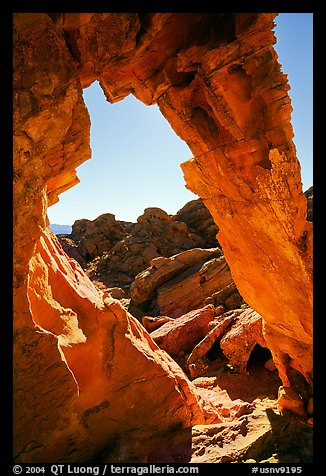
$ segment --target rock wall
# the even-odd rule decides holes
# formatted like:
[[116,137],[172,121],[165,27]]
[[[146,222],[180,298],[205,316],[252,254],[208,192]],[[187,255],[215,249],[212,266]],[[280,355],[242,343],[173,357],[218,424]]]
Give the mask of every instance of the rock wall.
[[[15,343],[15,452],[17,461],[83,461],[100,451],[118,433],[131,431],[144,425],[149,434],[170,429],[176,425],[187,426],[220,418],[215,409],[197,398],[188,380],[168,356],[160,351],[140,325],[114,301],[105,301],[74,262],[65,257],[54,239],[47,234],[47,207],[58,199],[58,195],[78,182],[75,168],[91,156],[89,141],[89,116],[82,98],[82,89],[98,79],[109,101],[119,101],[131,92],[146,104],[156,103],[177,134],[187,142],[195,157],[182,165],[188,187],[201,197],[219,227],[219,239],[237,286],[244,298],[264,319],[264,334],[285,387],[290,386],[289,369],[294,366],[311,383],[312,375],[311,223],[306,222],[306,200],[302,190],[299,165],[292,140],[291,109],[286,78],[281,72],[273,46],[275,39],[272,31],[274,14],[192,13],[120,13],[72,14],[19,13],[14,15],[14,321]],[[127,417],[115,419],[119,415],[117,389]],[[158,390],[159,403],[153,408],[152,393]],[[139,368],[140,375],[130,371]]]
[[25,327],[19,330],[15,342],[16,385],[15,400],[15,412],[16,426],[15,449],[19,461],[87,461],[92,455],[104,449],[121,434],[132,433],[141,428],[142,436],[171,430],[181,425],[187,427],[194,425],[221,421],[217,409],[197,393],[196,387],[190,382],[172,358],[158,347],[138,321],[123,308],[117,300],[107,297],[91,283],[79,265],[65,254],[54,236],[48,231],[41,235],[29,265],[28,294],[29,307],[35,325],[33,329]]

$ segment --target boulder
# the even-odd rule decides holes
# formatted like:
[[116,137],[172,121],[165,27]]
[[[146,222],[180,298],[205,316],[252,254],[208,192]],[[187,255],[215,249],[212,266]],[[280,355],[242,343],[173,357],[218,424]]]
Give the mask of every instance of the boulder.
[[203,262],[199,262],[185,270],[159,287],[157,291],[157,305],[161,313],[173,317],[177,317],[193,309],[199,308],[204,305],[206,298],[219,289],[222,289],[227,286],[232,282],[232,277],[224,256],[219,256]]
[[226,330],[236,318],[239,315],[240,311],[230,311],[232,312],[227,312],[215,318],[210,324],[211,329],[209,331],[204,337],[193,349],[187,360],[187,365],[191,379],[195,378],[208,368],[210,362],[205,357],[207,353],[212,347],[221,337]]
[[220,341],[220,347],[225,356],[228,358],[230,363],[237,372],[241,372],[245,371],[250,355],[256,344],[258,344],[264,347],[268,347],[262,333],[262,317],[256,312],[250,308],[244,310],[238,314],[236,321],[223,336]]
[[141,321],[143,325],[148,332],[151,332],[157,329],[167,322],[173,321],[173,319],[167,316],[159,316],[155,317],[147,316],[143,316]]
[[107,292],[112,298],[117,299],[119,300],[124,298],[125,297],[125,293],[123,289],[118,287],[114,287],[112,288],[107,288]]
[[206,244],[206,246],[201,245],[201,247],[207,247],[212,248],[218,246],[218,242],[216,237],[218,232],[218,228],[213,219],[209,211],[203,203],[202,199],[199,198],[188,202],[175,214],[174,219],[186,223],[186,224],[191,232],[201,236]]
[[[83,233],[80,240],[81,249],[84,257],[89,260],[101,255],[106,251],[110,251],[116,243],[122,240],[126,235],[124,228],[116,220],[114,215],[110,213],[106,213],[97,217],[95,220],[86,222],[86,229],[83,228]],[[76,236],[75,227],[75,223],[72,227],[72,236]],[[78,230],[81,228],[78,225]],[[80,225],[80,223],[76,224]]]
[[[200,246],[204,248],[208,247],[208,241],[198,234],[193,227],[191,231],[185,222],[180,221],[160,208],[154,207],[145,209],[143,214],[138,218],[135,224],[118,221],[119,225],[125,230],[125,236],[111,247],[100,235],[96,241],[92,230],[91,241],[88,240],[89,236],[85,226],[82,236],[75,231],[73,235],[81,247],[81,243],[92,246],[92,241],[102,253],[97,257],[88,263],[86,271],[90,278],[97,282],[102,282],[105,287],[123,286],[124,291],[129,295],[129,288],[136,275],[150,266],[151,260],[160,256],[169,257],[189,249]],[[77,220],[75,228],[82,231],[83,220]]]
[[181,353],[189,353],[194,347],[207,333],[209,324],[215,317],[215,311],[213,305],[208,305],[203,308],[192,311],[175,319],[170,320],[155,330],[151,332],[151,337],[159,347],[167,352],[172,356],[176,356]]
[[144,303],[150,303],[151,308],[156,314],[169,316],[174,318],[179,317],[191,310],[197,309],[203,306],[207,297],[217,290],[222,289],[232,283],[231,274],[220,248],[206,249],[195,248],[178,254],[169,258],[158,257],[152,260],[150,267],[137,275],[130,288],[132,300],[137,305]]

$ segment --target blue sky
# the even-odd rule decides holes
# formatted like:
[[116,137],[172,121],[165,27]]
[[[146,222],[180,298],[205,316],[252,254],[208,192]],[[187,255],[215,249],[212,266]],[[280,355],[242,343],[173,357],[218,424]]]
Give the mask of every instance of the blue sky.
[[[60,195],[60,201],[48,209],[50,223],[72,225],[75,220],[82,218],[94,219],[102,213],[114,213],[117,219],[135,222],[144,209],[151,206],[159,207],[173,215],[187,202],[198,197],[186,189],[180,164],[192,157],[190,149],[174,132],[159,110],[157,106],[146,106],[131,95],[116,104],[108,103],[97,81],[88,88],[84,90],[84,99],[91,117],[91,136],[92,158],[78,167],[77,172],[81,182],[76,186]],[[283,13],[275,18],[277,42],[275,46],[283,72],[287,74],[291,88],[289,92],[293,105],[292,122],[294,130],[294,141],[302,170],[303,190],[312,186],[312,96],[313,90],[312,79],[312,57],[313,13]]]

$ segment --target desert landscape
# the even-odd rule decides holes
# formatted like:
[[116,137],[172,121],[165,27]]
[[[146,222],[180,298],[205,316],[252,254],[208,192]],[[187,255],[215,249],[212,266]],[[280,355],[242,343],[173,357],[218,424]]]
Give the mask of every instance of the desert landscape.
[[[14,15],[14,405],[14,459],[15,463],[312,463],[313,394],[312,257],[313,187],[303,192],[300,168],[293,140],[289,86],[274,49],[274,13],[18,13]],[[55,235],[49,227],[47,209],[58,201],[60,194],[78,183],[76,168],[90,157],[90,119],[81,90],[98,80],[108,102],[116,102],[131,94],[147,105],[156,104],[177,135],[187,143],[194,157],[181,164],[186,186],[198,196],[172,215],[150,203],[135,223],[118,220],[109,210],[92,221],[83,216],[73,224],[71,233]]]

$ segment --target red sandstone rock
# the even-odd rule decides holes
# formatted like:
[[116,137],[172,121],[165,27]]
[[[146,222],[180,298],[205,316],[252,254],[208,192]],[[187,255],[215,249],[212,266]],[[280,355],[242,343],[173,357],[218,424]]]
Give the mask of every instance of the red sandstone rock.
[[14,366],[15,388],[13,399],[13,406],[15,418],[15,431],[13,443],[14,456],[19,462],[23,462],[84,461],[87,454],[92,453],[92,445],[84,427],[80,423],[78,412],[78,387],[72,373],[62,355],[57,336],[40,328],[23,327],[15,334],[14,349]]
[[245,372],[251,353],[256,345],[256,343],[266,348],[266,344],[262,335],[262,328],[261,317],[251,309],[241,310],[241,309],[229,311],[215,318],[210,324],[211,329],[204,337],[193,349],[187,360],[187,365],[192,379],[202,374],[209,366],[211,362],[206,355],[213,345],[218,342],[221,350],[228,359],[231,366],[238,372]]
[[155,317],[147,316],[143,316],[142,319],[142,323],[145,328],[148,332],[151,332],[160,327],[167,322],[173,321],[173,319],[167,316],[159,316]]
[[220,348],[236,371],[240,372],[245,371],[250,355],[256,344],[266,347],[267,346],[262,333],[262,319],[260,315],[251,309],[246,309],[238,315],[236,323],[232,325],[220,340]]
[[268,370],[272,372],[272,371],[276,370],[276,367],[274,362],[273,359],[269,359],[264,365],[264,367]]
[[187,249],[199,247],[209,247],[207,237],[203,237],[198,231],[194,229],[190,230],[187,224],[181,220],[176,216],[169,215],[163,210],[159,208],[154,207],[145,209],[143,215],[137,218],[137,223],[132,230],[132,234],[135,238],[139,237],[146,238],[154,244],[158,251],[158,255],[165,256],[171,256]]
[[[307,380],[311,382],[312,360],[312,319],[311,224],[306,221],[306,202],[300,182],[300,168],[292,141],[293,132],[290,123],[291,106],[286,91],[288,87],[277,63],[275,53],[272,49],[270,33],[263,27],[258,37],[247,38],[243,62],[236,62],[236,49],[227,48],[220,52],[218,74],[213,67],[216,60],[216,51],[208,52],[203,63],[205,81],[198,81],[197,91],[209,94],[209,107],[201,107],[199,101],[193,115],[189,109],[189,126],[192,131],[177,129],[181,137],[192,135],[192,150],[195,158],[182,165],[188,187],[200,196],[205,197],[204,202],[219,227],[218,237],[232,272],[233,279],[245,301],[263,317],[265,339],[273,354],[274,360],[285,386],[290,386],[288,361],[290,355],[296,360]],[[184,71],[189,68],[198,52],[195,46],[179,68]],[[172,113],[161,100],[162,108],[171,122],[178,123],[177,113]],[[167,92],[173,108],[177,111],[180,103]],[[262,26],[266,16],[261,15],[254,27]],[[257,50],[258,41],[264,42],[264,49]],[[207,81],[214,90],[212,94],[206,86]],[[209,135],[210,140],[202,140]]]
[[231,399],[229,395],[226,391],[221,389],[216,383],[211,384],[209,381],[207,387],[207,380],[202,378],[203,379],[195,379],[194,384],[200,388],[198,390],[201,395],[206,397],[206,400],[214,402],[221,416],[223,421],[231,421],[240,417],[246,414],[252,413],[254,409],[253,405],[243,401],[240,399]]
[[222,305],[228,310],[236,309],[241,307],[241,305],[245,304],[243,298],[239,293],[233,280],[231,283],[216,292],[213,293],[205,300],[205,304],[211,303],[215,306],[220,306]]
[[206,298],[212,294],[215,290],[222,289],[227,286],[232,282],[232,277],[228,266],[223,256],[215,257],[203,263],[199,263],[195,266],[189,269],[172,279],[171,279],[158,288],[157,293],[157,303],[160,313],[168,315],[172,317],[177,317],[191,310],[204,305]]
[[118,287],[112,287],[114,288],[109,288],[108,287],[107,292],[112,298],[117,299],[119,300],[124,298],[125,297],[125,293],[124,290]]
[[[218,236],[237,287],[245,300],[264,319],[263,334],[286,389],[291,385],[289,374],[294,367],[312,384],[312,224],[306,221],[306,206],[290,121],[291,107],[285,75],[281,72],[273,46],[273,13],[180,13],[98,13],[76,18],[76,14],[19,13],[14,15],[14,260],[15,402],[15,452],[18,461],[88,461],[106,447],[118,433],[145,426],[149,434],[167,431],[181,422],[184,426],[217,418],[214,406],[204,412],[193,387],[166,353],[157,349],[144,329],[114,301],[104,307],[100,294],[73,261],[58,256],[58,248],[46,234],[48,205],[58,200],[58,195],[78,182],[75,168],[89,158],[89,116],[82,98],[82,88],[98,79],[108,99],[115,102],[132,93],[146,104],[157,102],[162,112],[179,136],[187,142],[195,157],[182,166],[188,187],[202,197],[219,229]],[[301,413],[301,405],[296,406],[280,393],[280,401]],[[199,447],[197,457],[209,459],[211,454]],[[226,435],[219,427],[215,441],[224,442]],[[238,431],[247,432],[246,421],[239,421]],[[51,391],[40,397],[45,384]]]
[[304,407],[304,403],[300,395],[291,387],[286,387],[282,386],[279,388],[278,403],[278,407],[281,413],[288,411],[298,414],[302,417],[306,417],[307,415],[306,411]]
[[194,347],[206,334],[208,330],[209,323],[213,320],[215,315],[214,308],[211,304],[204,307],[204,308],[192,311],[186,314],[167,322],[151,333],[151,337],[157,344],[161,348],[168,352],[171,356],[178,355],[180,352],[189,353]]
[[219,340],[227,328],[233,322],[235,318],[239,315],[240,311],[232,311],[223,314],[215,319],[210,324],[212,328],[209,331],[204,337],[193,349],[187,360],[187,366],[189,370],[191,379],[195,378],[208,368],[208,364],[207,359],[205,362],[205,356],[215,342]]
[[211,215],[209,211],[204,204],[201,198],[189,202],[177,212],[174,218],[179,221],[186,223],[188,227],[192,232],[201,235],[207,246],[199,245],[201,247],[216,247],[218,244],[216,237],[218,232],[218,228],[214,222]]
[[[156,343],[178,361],[179,365],[189,372],[191,380],[205,372],[213,362],[207,355],[211,348],[218,343],[220,349],[228,360],[231,367],[237,372],[245,372],[252,352],[257,344],[267,347],[262,335],[262,327],[261,316],[251,309],[239,309],[223,313],[223,308],[215,309],[213,305],[208,305],[203,308],[192,311],[182,316],[172,319],[165,317],[154,318],[154,324],[158,320],[158,328],[151,331],[151,336]],[[186,363],[177,357],[186,357]],[[271,370],[275,370],[275,364],[272,369],[269,363]]]
[[81,250],[79,245],[74,240],[69,237],[69,235],[57,235],[57,238],[66,254],[70,257],[74,259],[80,264],[82,268],[86,268],[87,264],[87,263],[84,257],[81,253]]
[[[76,451],[85,451],[85,457],[91,450],[86,448],[94,445],[98,449],[103,448],[118,435],[142,426],[143,432],[154,433],[163,429],[180,423],[187,427],[194,423],[220,421],[219,414],[212,404],[199,394],[174,361],[164,352],[160,350],[145,330],[120,304],[117,300],[102,294],[88,279],[76,262],[65,255],[54,235],[47,232],[42,235],[30,265],[28,297],[34,322],[38,327],[40,335],[49,335],[57,343],[57,363],[67,369],[70,384],[74,390],[73,413],[66,416],[70,430],[64,438],[73,438],[77,445]],[[20,461],[27,461],[28,457],[42,454],[43,461],[51,459],[52,444],[48,451],[42,439],[41,422],[34,421],[37,450],[30,455],[25,452],[20,456]],[[60,419],[57,425],[52,423],[51,431],[58,432],[58,439],[66,434]],[[55,391],[50,405],[60,406],[63,402],[62,393]],[[79,449],[77,426],[83,428],[85,444]],[[56,458],[71,461],[61,447],[57,449]],[[43,383],[35,373],[34,388],[39,390]],[[17,439],[16,450],[18,452],[24,439]],[[31,399],[25,406],[25,411],[34,407]],[[151,404],[144,398],[146,394],[151,395]],[[17,348],[17,362],[21,354]],[[44,412],[50,411],[49,406]]]
[[[169,257],[185,250],[200,246],[204,248],[210,247],[210,243],[214,241],[215,246],[217,242],[210,237],[205,236],[200,227],[209,221],[209,213],[202,203],[202,201],[190,208],[195,215],[197,210],[201,212],[191,229],[182,221],[158,208],[151,208],[145,209],[143,214],[137,220],[136,224],[118,221],[117,224],[125,230],[126,235],[112,247],[110,243],[110,232],[104,234],[108,237],[103,240],[101,228],[97,230],[100,236],[96,237],[96,231],[92,229],[92,238],[87,240],[90,244],[92,250],[99,240],[99,246],[92,251],[100,256],[87,263],[86,271],[91,280],[99,284],[102,288],[122,285],[125,291],[129,296],[129,288],[136,275],[150,266],[150,260],[160,256]],[[71,237],[76,243],[82,253],[83,245],[86,241],[88,231],[93,222],[84,219],[75,221]]]
[[192,249],[168,258],[159,257],[151,261],[151,267],[140,273],[136,277],[130,288],[132,300],[138,305],[147,302],[151,302],[151,308],[156,310],[157,314],[166,315],[174,318],[179,317],[193,309],[197,309],[204,305],[206,298],[214,292],[227,286],[232,282],[232,276],[219,248],[205,250],[199,249]]
[[79,244],[81,252],[86,259],[94,258],[101,255],[106,251],[110,251],[116,243],[122,240],[126,235],[124,228],[115,219],[115,215],[108,213],[98,216],[94,221],[86,220],[79,220],[73,224],[72,229],[71,237]]
[[131,286],[131,297],[138,305],[153,298],[157,292],[157,288],[171,279],[177,276],[180,276],[183,271],[193,267],[199,263],[200,265],[215,256],[221,256],[222,252],[218,249],[214,249],[204,250],[195,248],[171,257],[170,258],[158,257],[151,261],[151,267],[138,274]]

